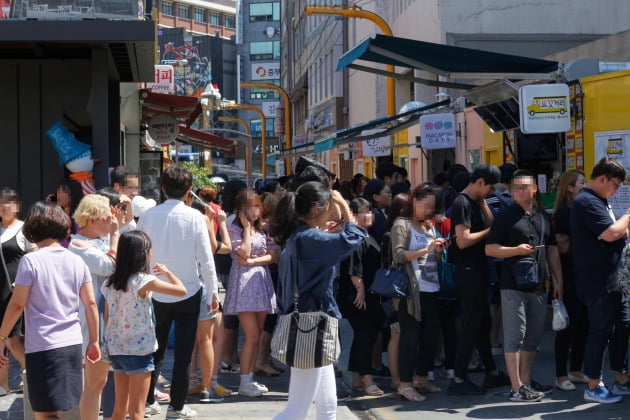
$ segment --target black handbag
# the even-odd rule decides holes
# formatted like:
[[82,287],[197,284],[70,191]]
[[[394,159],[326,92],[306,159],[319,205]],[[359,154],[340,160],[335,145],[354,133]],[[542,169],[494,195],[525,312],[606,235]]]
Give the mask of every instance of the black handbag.
[[376,271],[372,284],[369,289],[369,292],[377,294],[381,296],[392,298],[409,298],[408,289],[409,278],[405,270],[403,265],[399,265],[395,268],[381,268]]
[[[533,290],[540,284],[541,280],[539,274],[539,256],[540,248],[538,248],[535,254],[535,257],[527,256],[510,261],[509,265],[514,279],[515,285],[517,289],[526,291]],[[545,227],[544,216],[540,213],[541,221],[541,231],[539,245],[543,245],[544,233]]]

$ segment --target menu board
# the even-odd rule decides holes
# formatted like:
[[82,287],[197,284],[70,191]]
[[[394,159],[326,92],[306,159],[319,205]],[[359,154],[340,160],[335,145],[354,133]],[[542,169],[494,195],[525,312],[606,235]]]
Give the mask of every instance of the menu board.
[[598,162],[601,158],[606,157],[620,161],[623,165],[627,174],[626,178],[618,190],[608,201],[615,215],[618,216],[626,212],[630,205],[630,130],[623,130],[619,131],[595,132],[595,162]]

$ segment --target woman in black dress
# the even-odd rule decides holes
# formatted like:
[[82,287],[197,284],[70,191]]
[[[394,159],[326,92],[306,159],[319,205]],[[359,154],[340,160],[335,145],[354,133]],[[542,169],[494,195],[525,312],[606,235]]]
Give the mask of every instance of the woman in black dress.
[[[371,373],[372,349],[385,320],[385,315],[378,295],[369,293],[368,290],[372,283],[376,271],[380,266],[380,246],[372,236],[368,236],[364,242],[345,260],[341,263],[338,302],[342,313],[352,326],[354,335],[350,351],[348,370],[353,372],[353,388],[364,391],[367,395],[374,396],[382,395],[383,391],[374,383]],[[359,198],[350,202],[350,208],[356,219],[359,226],[368,229],[372,223],[373,217],[370,204],[366,199]]]
[[[0,319],[2,319],[11,296],[15,276],[20,259],[29,250],[35,249],[35,245],[26,240],[22,232],[23,221],[18,219],[21,203],[17,194],[13,189],[5,188],[0,193],[0,217],[1,221],[0,234],[1,249],[0,258]],[[7,346],[20,365],[23,371],[25,367],[24,354],[23,327],[22,316],[8,335]],[[2,367],[0,371],[0,396],[5,395],[9,392],[8,373],[8,367]]]

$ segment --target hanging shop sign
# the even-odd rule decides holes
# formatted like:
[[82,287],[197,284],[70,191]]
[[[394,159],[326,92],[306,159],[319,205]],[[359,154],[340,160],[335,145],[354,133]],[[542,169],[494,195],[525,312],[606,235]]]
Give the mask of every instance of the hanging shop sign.
[[[362,141],[362,151],[364,156],[374,157],[381,156],[388,156],[391,152],[391,141],[390,136],[386,136],[382,137],[379,137],[368,140]],[[385,131],[385,129],[372,129],[370,130],[363,130],[361,135],[364,136],[380,133],[379,132]]]
[[168,143],[176,139],[179,134],[179,126],[176,119],[171,114],[165,113],[160,113],[153,117],[148,124],[149,135],[156,141],[163,144]]
[[568,85],[559,83],[557,84],[550,84],[530,85],[524,86],[519,89],[519,107],[521,126],[521,131],[526,134],[543,133],[551,133],[566,132],[571,130],[570,102],[570,91]]
[[147,88],[151,89],[152,92],[159,93],[170,93],[174,92],[175,81],[174,74],[174,67],[171,65],[154,65],[154,83],[147,83]]
[[420,117],[421,137],[421,143],[423,148],[428,149],[437,149],[454,148],[456,145],[456,134],[455,115],[452,113],[439,113],[437,114],[425,114]]

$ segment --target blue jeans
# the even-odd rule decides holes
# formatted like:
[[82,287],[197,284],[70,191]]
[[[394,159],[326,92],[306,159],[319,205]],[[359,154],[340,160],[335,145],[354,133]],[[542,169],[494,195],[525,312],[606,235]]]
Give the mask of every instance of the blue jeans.
[[586,303],[588,315],[588,334],[584,354],[583,373],[591,379],[601,378],[602,374],[604,354],[607,346],[609,346],[610,368],[617,372],[627,372],[628,329],[624,320],[628,310],[627,306],[621,302],[621,295],[618,291],[594,297]]

